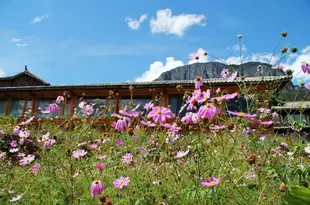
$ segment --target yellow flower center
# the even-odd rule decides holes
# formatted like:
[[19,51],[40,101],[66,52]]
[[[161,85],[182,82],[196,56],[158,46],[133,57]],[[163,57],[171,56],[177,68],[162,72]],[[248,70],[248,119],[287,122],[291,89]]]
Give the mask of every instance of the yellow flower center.
[[211,181],[210,184],[213,185],[216,183],[213,181]]
[[239,112],[240,117],[241,116],[244,116],[246,114],[243,112]]
[[160,109],[156,112],[159,114],[161,114],[161,110]]
[[99,184],[99,181],[98,180],[94,180],[94,181],[95,184]]

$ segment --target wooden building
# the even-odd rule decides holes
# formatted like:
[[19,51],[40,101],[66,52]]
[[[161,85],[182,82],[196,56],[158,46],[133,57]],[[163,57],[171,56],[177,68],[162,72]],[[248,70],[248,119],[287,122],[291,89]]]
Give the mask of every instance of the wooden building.
[[[79,102],[80,97],[85,96],[88,102],[96,102],[96,106],[102,105],[109,106],[114,105],[112,110],[107,109],[98,117],[109,116],[112,112],[116,112],[127,104],[132,101],[136,104],[144,104],[153,100],[160,100],[165,105],[170,105],[173,112],[177,113],[183,102],[182,96],[186,90],[192,91],[194,88],[194,80],[175,80],[163,81],[141,82],[107,83],[89,84],[63,85],[52,85],[37,77],[33,74],[25,67],[25,71],[10,77],[0,78],[0,116],[9,115],[13,117],[18,117],[23,115],[29,107],[31,110],[31,114],[41,118],[47,116],[39,111],[39,107],[46,109],[49,104],[54,103],[57,96],[66,94],[65,106],[62,106],[60,116],[68,115],[72,115]],[[210,89],[215,92],[218,87],[223,91],[230,93],[238,91],[242,86],[252,87],[256,92],[261,94],[265,99],[268,98],[268,90],[285,86],[291,80],[291,76],[285,75],[281,76],[237,77],[235,81],[231,82],[220,78],[204,79],[204,84],[203,89]]]

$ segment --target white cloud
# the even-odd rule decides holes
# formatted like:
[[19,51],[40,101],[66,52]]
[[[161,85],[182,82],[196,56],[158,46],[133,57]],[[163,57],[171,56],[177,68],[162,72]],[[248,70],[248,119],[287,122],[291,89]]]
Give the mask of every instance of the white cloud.
[[[235,45],[231,48],[235,51],[238,51],[239,53],[240,49],[240,45],[238,44]],[[246,51],[247,49],[245,45],[243,44],[242,43],[241,48],[242,52]]]
[[15,45],[19,47],[27,47],[28,45],[29,44],[24,44],[26,43],[22,44],[16,43]]
[[31,22],[30,20],[30,23],[34,24],[44,20],[46,18],[48,18],[48,15],[44,15],[40,16],[36,16]]
[[174,34],[180,37],[182,37],[187,29],[192,26],[197,25],[204,26],[207,24],[205,23],[201,23],[207,18],[203,15],[192,14],[188,14],[172,15],[172,11],[169,9],[166,9],[162,10],[158,10],[157,12],[156,19],[152,18],[150,22],[151,32],[153,33],[157,33]]
[[160,61],[156,61],[152,64],[150,66],[149,70],[148,70],[136,79],[137,82],[147,81],[151,81],[154,80],[159,77],[161,73],[168,71],[180,66],[183,66],[184,64],[182,61],[176,60],[172,57],[167,57],[165,65],[164,63]]
[[126,17],[125,20],[130,28],[133,30],[138,30],[140,26],[140,24],[146,20],[147,18],[147,14],[144,14],[140,16],[139,20],[135,20],[130,17]]
[[22,39],[17,38],[13,38],[9,41],[12,42],[18,42],[22,40]]

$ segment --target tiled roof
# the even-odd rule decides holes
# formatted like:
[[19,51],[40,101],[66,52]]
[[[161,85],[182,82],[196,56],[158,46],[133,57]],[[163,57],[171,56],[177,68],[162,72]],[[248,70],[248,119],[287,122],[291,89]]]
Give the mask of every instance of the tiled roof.
[[41,84],[50,85],[49,83],[42,79],[36,76],[27,70],[26,70],[22,72],[12,76],[4,77],[0,77],[0,81],[3,80],[11,80],[16,78],[22,75],[27,75],[41,82],[43,83]]
[[[196,80],[168,80],[166,81],[160,81],[138,82],[131,82],[109,83],[103,83],[83,84],[61,85],[39,86],[34,86],[12,87],[0,87],[0,91],[26,91],[52,90],[75,89],[117,89],[115,88],[122,89],[122,88],[126,89],[130,86],[134,86],[136,88],[160,87],[173,87],[177,85],[188,86],[193,86]],[[284,75],[286,76],[272,76],[250,77],[246,77],[242,80],[239,76],[235,81],[231,82],[227,82],[227,80],[220,78],[204,79],[203,81],[205,85],[234,85],[237,83],[241,83],[243,82],[247,84],[252,84],[265,83],[277,81],[286,82],[291,80],[290,76]]]
[[271,108],[275,110],[279,110],[292,109],[310,109],[310,101],[297,101],[293,102],[287,102],[282,106],[272,106]]

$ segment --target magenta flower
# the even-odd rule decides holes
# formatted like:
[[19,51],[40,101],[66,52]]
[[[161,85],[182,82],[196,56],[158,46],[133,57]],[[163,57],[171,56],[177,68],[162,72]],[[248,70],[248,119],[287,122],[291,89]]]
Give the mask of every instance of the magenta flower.
[[240,112],[226,111],[229,113],[229,114],[237,116],[246,117],[256,117],[256,114],[252,114],[241,112]]
[[223,101],[221,100],[226,100],[236,98],[234,97],[238,96],[238,92],[237,92],[230,94],[226,94],[222,96],[214,98],[211,99],[214,99],[219,102]]
[[88,116],[93,114],[94,110],[93,105],[87,104],[81,109],[81,111],[83,114]]
[[149,113],[147,117],[150,118],[151,118],[156,122],[160,122],[161,124],[165,124],[167,119],[169,119],[173,117],[173,115],[170,109],[169,108],[156,106],[157,107],[153,107],[152,111]]
[[112,123],[112,127],[113,127],[118,131],[122,131],[127,129],[130,122],[130,119],[128,117],[124,117],[116,114],[112,114],[112,116],[117,116],[119,119],[115,122]]
[[203,85],[203,81],[201,77],[197,77],[195,80],[195,89],[201,89],[199,88]]
[[22,194],[20,195],[19,195],[15,197],[14,197],[10,200],[8,201],[12,202],[15,202],[19,200],[23,197],[23,194]]
[[147,111],[153,108],[154,106],[155,105],[151,102],[148,103],[147,102],[144,106],[144,109],[148,110]]
[[53,103],[54,104],[50,104],[47,109],[48,110],[42,111],[40,112],[42,113],[46,113],[44,114],[49,113],[58,113],[60,110],[59,106],[57,104]]
[[185,156],[189,153],[190,150],[188,149],[185,151],[181,151],[177,152],[176,156],[173,158],[177,159],[181,158]]
[[220,183],[220,179],[213,177],[211,177],[211,178],[202,182],[201,183],[202,187],[203,186],[209,187],[217,185]]
[[20,131],[20,127],[18,126],[16,126],[13,130],[12,134],[15,136],[19,136]]
[[33,167],[32,165],[32,174],[36,174],[40,169],[40,167],[41,167],[39,163],[37,165],[36,163]]
[[273,119],[279,118],[279,114],[277,112],[273,112],[272,115]]
[[92,198],[93,197],[99,195],[101,195],[102,191],[103,191],[104,187],[103,183],[99,180],[94,180],[92,184],[91,185],[90,190]]
[[202,95],[198,100],[199,103],[201,103],[205,102],[209,99],[211,94],[210,93],[210,89],[208,89],[208,90],[201,93]]
[[24,126],[25,125],[29,125],[34,118],[34,116],[31,117],[27,120],[23,122],[20,122],[19,125]]
[[105,164],[104,163],[98,164],[97,162],[96,167],[100,170],[102,170],[105,166]]
[[305,87],[306,89],[310,91],[310,82],[306,84]]
[[169,131],[173,133],[177,133],[180,129],[181,131],[181,127],[178,127],[176,123],[171,124],[167,123],[166,123],[163,125],[166,129],[167,127]]
[[24,166],[29,164],[35,160],[35,156],[33,155],[27,155],[27,157],[23,157],[20,161],[20,165]]
[[62,96],[58,96],[56,99],[56,103],[59,104],[64,101],[64,97]]
[[123,187],[128,186],[128,185],[130,181],[129,177],[125,177],[121,176],[120,178],[113,181],[113,183],[114,187],[118,189],[122,189]]
[[79,149],[74,151],[73,150],[72,157],[77,159],[86,155],[88,152],[83,149]]
[[10,146],[14,148],[18,146],[17,140],[16,142],[15,140],[11,142],[10,145]]
[[310,74],[310,64],[307,63],[303,61],[302,63],[301,61],[301,67],[303,72],[306,73]]
[[125,142],[122,140],[117,140],[116,144],[119,145],[125,145]]
[[193,54],[189,54],[189,58],[192,60],[198,60],[200,56],[200,54],[198,53],[191,53]]
[[235,79],[237,76],[238,72],[234,72],[228,79],[227,77],[227,82],[232,82],[234,79],[235,81]]
[[131,164],[133,160],[132,157],[134,156],[130,153],[126,153],[126,154],[122,156],[121,162],[124,164]]
[[206,119],[211,120],[215,115],[219,113],[219,112],[218,108],[217,108],[211,104],[207,103],[203,106],[201,106],[198,112],[198,115],[200,119]]
[[141,123],[142,124],[149,127],[155,127],[156,125],[156,124],[150,121],[146,121],[142,120],[140,121]]
[[185,113],[187,114],[183,117],[182,118],[181,120],[183,124],[198,124],[198,120],[199,118],[197,113],[187,112],[189,113]]
[[44,144],[44,149],[51,149],[52,145],[56,143],[56,140],[54,139],[49,139],[45,141]]
[[223,79],[227,79],[230,73],[228,69],[223,69],[221,72],[221,76]]

